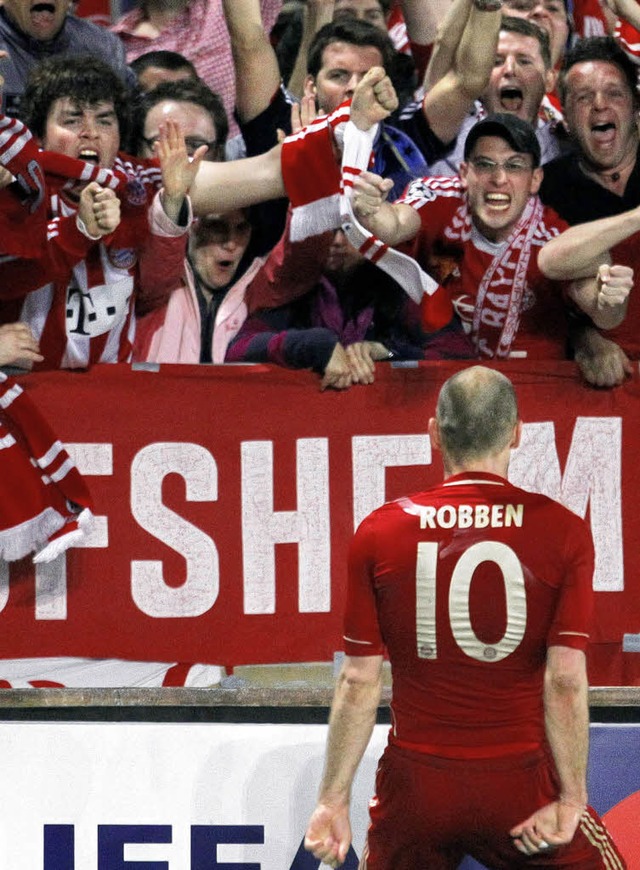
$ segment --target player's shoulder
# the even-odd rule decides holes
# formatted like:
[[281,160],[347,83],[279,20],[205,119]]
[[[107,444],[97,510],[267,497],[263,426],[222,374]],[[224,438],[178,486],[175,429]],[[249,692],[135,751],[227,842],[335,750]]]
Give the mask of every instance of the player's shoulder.
[[524,489],[509,483],[509,489],[522,503],[526,507],[526,511],[529,516],[533,516],[548,529],[549,536],[556,534],[563,535],[569,532],[590,536],[589,526],[585,519],[580,516],[556,499],[545,494]]
[[430,488],[414,492],[386,502],[374,510],[363,520],[361,527],[374,527],[378,530],[385,526],[390,527],[414,517],[420,517],[424,506],[437,499],[442,484],[438,484]]

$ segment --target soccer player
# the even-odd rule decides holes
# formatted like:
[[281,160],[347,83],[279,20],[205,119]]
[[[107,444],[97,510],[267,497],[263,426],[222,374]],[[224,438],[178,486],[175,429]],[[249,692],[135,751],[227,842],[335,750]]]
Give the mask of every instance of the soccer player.
[[587,804],[588,709],[585,658],[592,604],[593,543],[584,521],[551,499],[516,488],[507,481],[510,451],[518,446],[522,427],[512,383],[500,373],[477,365],[457,373],[443,385],[429,430],[433,446],[442,452],[446,480],[439,486],[382,506],[363,521],[351,544],[345,625],[345,659],[332,706],[325,767],[318,803],[309,823],[305,844],[314,856],[335,867],[344,862],[350,843],[349,798],[352,779],[370,737],[380,699],[383,656],[388,651],[393,677],[392,724],[388,745],[379,764],[367,843],[360,867],[369,870],[455,870],[466,853],[494,869],[540,866],[571,868],[622,868],[626,866],[597,814]]

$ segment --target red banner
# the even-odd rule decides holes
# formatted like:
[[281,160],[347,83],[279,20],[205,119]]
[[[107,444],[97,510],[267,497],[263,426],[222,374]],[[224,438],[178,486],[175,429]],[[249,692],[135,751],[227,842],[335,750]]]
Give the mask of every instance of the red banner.
[[[99,518],[88,542],[50,565],[33,566],[28,559],[12,566],[0,565],[0,657],[81,656],[163,661],[207,662],[227,665],[329,660],[340,647],[346,547],[357,522],[383,501],[431,485],[442,477],[439,457],[432,454],[426,428],[442,381],[460,367],[452,363],[430,363],[412,367],[378,367],[376,384],[342,393],[321,392],[315,375],[260,366],[163,366],[160,372],[132,371],[126,366],[102,366],[85,373],[41,373],[20,380],[70,450],[92,489]],[[635,511],[635,495],[640,489],[637,441],[640,429],[639,376],[614,391],[590,390],[580,383],[573,364],[514,362],[501,367],[515,382],[525,426],[523,444],[513,457],[510,476],[514,483],[553,496],[590,521],[596,546],[597,650],[591,676],[599,684],[631,683],[640,655],[622,652],[623,635],[640,632],[640,522]]]

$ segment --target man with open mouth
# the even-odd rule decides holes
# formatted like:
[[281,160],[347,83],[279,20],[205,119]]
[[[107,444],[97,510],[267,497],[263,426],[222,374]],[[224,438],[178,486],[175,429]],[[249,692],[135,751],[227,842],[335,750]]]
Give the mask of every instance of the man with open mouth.
[[554,90],[556,74],[552,67],[548,35],[534,23],[524,19],[505,16],[502,21],[495,53],[494,67],[487,88],[462,123],[457,136],[445,157],[430,167],[432,175],[456,175],[464,158],[464,144],[470,129],[487,113],[503,112],[515,115],[533,125],[541,148],[541,163],[545,164],[560,154],[563,144],[557,133],[557,123],[560,119],[560,113],[553,117],[543,105],[545,94]]
[[[556,283],[549,270],[558,264],[548,262],[543,270],[539,255],[546,242],[561,236],[568,226],[552,209],[543,206],[537,194],[544,173],[540,165],[540,147],[532,126],[514,114],[496,113],[475,124],[467,137],[460,177],[427,177],[411,184],[402,199],[393,204],[382,201],[390,183],[366,171],[353,180],[353,204],[355,216],[377,239],[391,246],[406,245],[419,264],[448,291],[455,311],[468,332],[477,355],[487,358],[528,357],[534,359],[562,359],[566,357],[567,319],[566,296],[605,330],[617,326],[624,318],[633,276],[631,269],[611,264],[606,250],[596,265],[572,257],[573,275],[562,275],[563,284]],[[444,274],[439,267],[446,255],[458,265]]]
[[[25,267],[20,259],[3,262],[1,271],[5,294],[14,297],[1,303],[0,321],[28,323],[44,357],[35,368],[84,368],[100,362],[127,362],[130,358],[137,316],[163,303],[180,279],[187,232],[191,215],[186,194],[206,149],[201,148],[191,163],[177,128],[169,125],[156,160],[133,159],[120,151],[121,139],[127,134],[129,93],[109,66],[88,57],[44,60],[30,76],[24,98],[25,122],[44,150],[38,157],[46,169],[46,195],[49,221],[75,219],[82,191],[94,180],[105,189],[116,186],[121,212],[119,224],[106,235],[89,231],[82,221],[78,227],[82,235],[63,260],[47,262],[42,274]],[[74,169],[67,182],[69,165]]]
[[133,77],[126,65],[124,49],[119,39],[104,28],[70,13],[70,0],[6,0],[0,8],[0,49],[7,52],[9,56],[0,60],[0,72],[5,78],[2,107],[3,114],[18,117],[20,100],[24,91],[29,71],[44,58],[59,55],[68,57],[88,54],[103,61],[115,70],[121,79],[131,81]]
[[[545,177],[540,196],[571,225],[617,216],[614,241],[617,261],[633,267],[638,263],[638,221],[634,214],[640,204],[640,164],[638,160],[640,141],[637,124],[639,101],[637,87],[637,67],[612,37],[582,38],[567,54],[558,83],[567,124],[574,148],[572,153],[553,161],[545,167]],[[588,324],[581,325],[574,335],[576,358],[587,381],[597,386],[609,387],[622,383],[632,369],[630,360],[640,358],[639,320],[640,302],[636,294],[631,294],[627,317],[617,330],[604,336]]]

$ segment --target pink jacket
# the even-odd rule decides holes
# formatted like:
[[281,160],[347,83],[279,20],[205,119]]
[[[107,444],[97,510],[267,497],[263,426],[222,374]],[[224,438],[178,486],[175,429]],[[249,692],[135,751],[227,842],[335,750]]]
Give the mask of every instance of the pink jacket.
[[[138,320],[133,356],[134,361],[165,363],[183,363],[196,364],[200,362],[201,322],[193,272],[186,260],[182,285],[173,291],[167,305],[152,312]],[[264,262],[264,258],[256,258],[241,279],[230,288],[217,311],[212,341],[212,359],[214,363],[223,363],[227,348],[245,321],[248,312],[245,297],[247,287]]]
[[[224,362],[227,350],[249,314],[259,309],[275,307],[288,303],[306,293],[318,279],[334,233],[328,233],[292,243],[289,237],[290,215],[286,230],[277,246],[265,257],[257,257],[245,273],[228,291],[217,311],[212,342],[212,360],[216,365]],[[198,363],[200,359],[201,323],[193,273],[187,262],[182,285],[173,292],[167,305],[138,320],[133,356],[134,361],[165,363]]]

